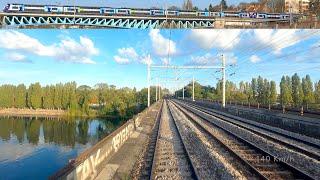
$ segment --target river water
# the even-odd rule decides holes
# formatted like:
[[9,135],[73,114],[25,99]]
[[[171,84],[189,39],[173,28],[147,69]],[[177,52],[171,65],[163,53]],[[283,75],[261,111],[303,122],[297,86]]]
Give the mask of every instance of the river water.
[[86,149],[92,146],[104,137],[113,131],[123,123],[118,120],[91,119],[87,120],[79,119],[57,119],[35,118],[8,118],[0,117],[0,179],[46,179],[51,175],[68,163],[69,159],[74,158]]

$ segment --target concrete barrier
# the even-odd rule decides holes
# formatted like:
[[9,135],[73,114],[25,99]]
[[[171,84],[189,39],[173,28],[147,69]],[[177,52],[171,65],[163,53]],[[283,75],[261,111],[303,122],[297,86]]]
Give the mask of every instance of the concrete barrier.
[[116,130],[100,141],[92,147],[88,149],[82,153],[75,159],[70,161],[65,167],[61,169],[55,174],[48,179],[55,179],[78,180],[83,180],[94,179],[99,173],[103,168],[108,160],[119,150],[126,140],[130,138],[136,127],[140,125],[142,118],[149,110],[153,108],[157,104],[153,104],[150,108],[147,108],[143,111],[129,120],[124,124]]

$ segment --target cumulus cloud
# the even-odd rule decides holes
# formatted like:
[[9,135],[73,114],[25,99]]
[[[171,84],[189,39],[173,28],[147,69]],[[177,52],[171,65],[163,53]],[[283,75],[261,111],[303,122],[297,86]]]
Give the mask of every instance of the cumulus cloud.
[[99,54],[99,50],[95,47],[93,41],[86,37],[80,36],[79,43],[73,39],[66,37],[59,42],[54,44],[48,45],[43,44],[37,39],[29,36],[23,33],[16,31],[0,31],[0,47],[5,49],[18,51],[20,52],[29,53],[34,55],[47,57],[51,57],[59,61],[63,61],[76,63],[91,64],[95,63],[91,58],[91,57]]
[[187,64],[198,65],[211,65],[215,63],[215,59],[218,58],[210,53],[207,53],[202,56],[191,56],[191,61]]
[[[297,44],[303,40],[308,38],[308,36],[309,32],[304,31],[300,30],[284,29],[273,30],[269,29],[261,29],[257,30],[254,30],[254,34],[255,40],[254,45],[262,44],[262,47],[269,48],[271,48],[274,52],[272,53],[276,54],[280,54],[283,49],[293,46]],[[309,37],[313,37],[311,36],[309,36]]]
[[127,48],[121,48],[117,50],[117,55],[114,56],[114,60],[119,64],[129,64],[135,62],[139,63],[146,64],[152,63],[152,60],[150,55],[144,54],[140,56],[133,47],[129,47]]
[[253,55],[250,57],[250,60],[252,63],[256,63],[261,61],[261,60],[257,55]]
[[119,64],[129,64],[130,62],[131,61],[127,58],[121,57],[117,55],[115,57],[114,55],[114,60]]
[[226,50],[232,49],[234,47],[240,42],[240,34],[241,30],[237,29],[225,29],[221,31],[219,31],[212,29],[192,29],[189,35],[189,38],[199,46],[204,49],[208,50],[214,48],[222,48]]
[[133,58],[131,59],[136,59],[138,58],[138,54],[136,52],[134,48],[130,47],[128,48],[122,48],[118,49],[119,56],[120,55],[124,57]]
[[25,55],[13,52],[14,53],[10,53],[6,55],[6,58],[11,61],[16,62],[27,62],[26,57]]
[[[195,65],[200,66],[209,65],[213,65],[220,66],[222,62],[221,54],[214,55],[210,53],[207,53],[201,56],[191,56],[191,60],[185,64],[188,65]],[[228,65],[237,63],[238,58],[233,54],[235,53],[225,53],[224,56],[226,60],[226,64]]]
[[118,49],[118,55],[116,55],[114,56],[114,60],[119,64],[128,64],[134,61],[137,61],[139,57],[134,48],[130,47],[128,48],[122,48]]
[[176,44],[175,42],[162,36],[159,29],[153,29],[149,31],[149,36],[151,40],[153,49],[155,54],[159,56],[167,56],[168,54],[173,55],[177,53],[177,49]]

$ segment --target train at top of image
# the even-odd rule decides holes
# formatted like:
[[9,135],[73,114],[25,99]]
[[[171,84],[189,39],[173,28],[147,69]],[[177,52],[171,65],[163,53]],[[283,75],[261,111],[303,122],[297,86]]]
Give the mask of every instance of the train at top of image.
[[74,14],[91,15],[128,16],[178,16],[185,17],[183,16],[204,17],[221,17],[246,18],[269,19],[290,19],[290,14],[284,13],[262,13],[258,12],[226,11],[219,12],[203,11],[196,11],[176,10],[154,9],[148,9],[126,8],[100,7],[71,6],[49,5],[40,5],[18,4],[7,4],[4,9],[4,12],[9,13],[40,13],[63,14]]

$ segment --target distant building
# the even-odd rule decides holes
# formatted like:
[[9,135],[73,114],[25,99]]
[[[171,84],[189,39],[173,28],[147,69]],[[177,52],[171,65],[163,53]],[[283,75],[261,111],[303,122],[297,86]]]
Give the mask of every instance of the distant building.
[[306,13],[304,12],[309,11],[309,4],[310,0],[285,0],[285,12],[290,13]]

